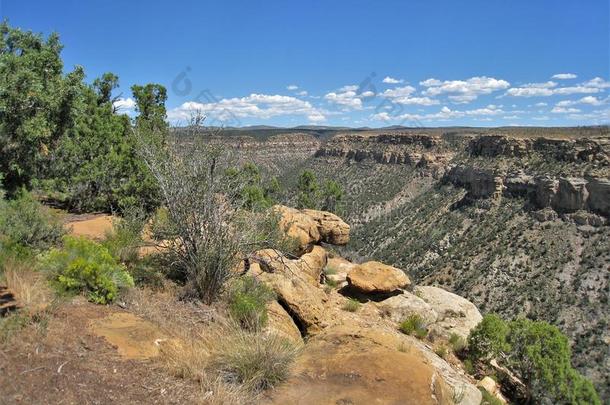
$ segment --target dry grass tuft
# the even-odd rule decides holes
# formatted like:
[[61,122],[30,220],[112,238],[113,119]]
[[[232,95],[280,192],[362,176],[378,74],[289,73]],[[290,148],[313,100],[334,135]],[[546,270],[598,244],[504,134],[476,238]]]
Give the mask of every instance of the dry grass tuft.
[[223,322],[212,326],[204,333],[195,338],[180,342],[168,342],[161,346],[160,358],[165,367],[174,375],[185,378],[191,378],[203,382],[212,375],[224,383],[239,390],[245,390],[249,393],[258,393],[264,390],[275,386],[288,378],[292,364],[298,354],[299,348],[283,337],[258,331],[246,331],[233,322]]
[[286,339],[275,334],[269,334],[258,332],[247,332],[237,328],[234,333],[219,342],[216,342],[215,347],[211,348],[211,366],[228,382],[244,385],[248,390],[256,392],[271,388],[287,379],[290,373],[290,369],[298,353],[298,348]]
[[49,287],[43,274],[33,270],[34,265],[28,261],[23,261],[10,258],[3,261],[5,284],[15,295],[19,306],[33,314],[44,311],[52,301],[53,294]]
[[218,378],[213,380],[206,380],[202,382],[202,388],[203,392],[201,400],[201,403],[207,405],[247,405],[256,403],[257,396],[251,394],[239,387],[225,383],[220,379]]
[[283,337],[257,329],[251,330],[244,329],[235,321],[230,319],[221,305],[210,306],[177,300],[175,290],[156,291],[133,289],[126,298],[127,306],[137,314],[159,325],[174,338],[160,343],[159,365],[176,377],[198,381],[204,391],[202,395],[203,403],[217,404],[241,404],[254,403],[260,392],[275,386],[289,377],[291,366],[301,348]]

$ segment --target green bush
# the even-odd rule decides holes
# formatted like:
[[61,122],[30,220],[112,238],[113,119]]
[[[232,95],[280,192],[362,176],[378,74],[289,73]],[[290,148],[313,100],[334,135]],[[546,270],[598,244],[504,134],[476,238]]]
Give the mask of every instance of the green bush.
[[567,338],[558,328],[543,321],[534,321],[523,319],[507,322],[495,315],[486,315],[483,320],[469,335],[469,351],[474,360],[489,360],[493,358],[502,358],[501,363],[510,369],[528,387],[529,400],[536,402],[583,404],[602,404],[592,384],[571,367],[571,351]]
[[331,290],[338,287],[339,283],[334,279],[327,276],[329,276],[337,274],[337,270],[332,267],[329,266],[325,267],[323,271],[324,279],[325,286],[329,288],[329,290]]
[[449,339],[449,343],[454,353],[459,353],[463,351],[466,347],[466,343],[465,339],[458,335],[454,333],[452,333]]
[[593,404],[602,404],[591,383],[574,370],[571,365],[571,351],[567,337],[556,327],[545,322],[520,319],[510,323],[510,331],[507,339],[511,347],[508,363],[509,368],[517,373],[529,388],[533,397],[539,400],[547,398],[556,403]]
[[85,293],[90,301],[100,304],[106,304],[115,300],[118,296],[121,289],[133,287],[134,283],[132,278],[123,265],[118,263],[104,246],[84,238],[65,236],[63,248],[59,249],[55,248],[50,251],[42,258],[41,268],[49,272],[53,284],[61,291],[68,293]]
[[400,325],[400,329],[404,334],[416,336],[417,338],[422,339],[426,337],[428,332],[425,322],[421,316],[417,314],[412,314],[404,321]]
[[229,310],[231,317],[242,325],[242,327],[249,329],[255,329],[263,327],[267,321],[267,303],[275,298],[274,293],[265,285],[261,283],[253,277],[247,276],[235,280],[229,293]]
[[0,199],[0,251],[6,252],[11,251],[20,255],[25,252],[34,251],[42,251],[60,242],[62,237],[65,232],[59,219],[51,210],[43,206],[28,192],[20,192],[15,199],[6,201]]
[[482,398],[481,405],[503,405],[504,403],[493,395],[483,388],[479,387],[480,392],[481,390]]
[[435,354],[444,359],[446,358],[449,352],[446,346],[444,345],[439,345],[435,350]]
[[486,314],[483,319],[471,332],[468,339],[469,352],[474,359],[490,359],[498,356],[499,353],[508,351],[509,347],[506,340],[508,332],[508,326],[504,320],[495,314]]

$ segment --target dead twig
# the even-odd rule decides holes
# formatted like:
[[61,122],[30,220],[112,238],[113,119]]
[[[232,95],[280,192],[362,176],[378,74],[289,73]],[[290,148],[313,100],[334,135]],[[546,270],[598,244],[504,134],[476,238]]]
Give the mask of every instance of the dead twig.
[[67,360],[58,367],[57,372],[59,374],[61,374],[61,371],[64,366],[72,360]]
[[45,369],[48,367],[44,366],[34,368],[25,370],[20,373],[20,375],[23,375],[27,373],[36,371],[41,369]]

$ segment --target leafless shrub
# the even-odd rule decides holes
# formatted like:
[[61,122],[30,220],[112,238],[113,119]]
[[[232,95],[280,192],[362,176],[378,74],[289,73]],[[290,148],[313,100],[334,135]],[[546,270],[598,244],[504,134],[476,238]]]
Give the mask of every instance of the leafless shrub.
[[238,260],[242,242],[240,233],[232,225],[239,209],[240,186],[224,173],[232,164],[231,154],[203,131],[201,115],[192,119],[189,129],[193,136],[188,136],[189,142],[167,137],[163,143],[159,136],[142,136],[139,151],[158,184],[166,214],[166,219],[154,227],[156,239],[163,241],[172,269],[186,281],[186,295],[199,298],[209,304],[218,297]]
[[158,184],[164,208],[152,227],[153,237],[163,243],[162,250],[166,253],[170,270],[186,282],[186,294],[191,297],[198,298],[207,303],[211,303],[219,297],[238,262],[255,249],[273,244],[272,240],[279,240],[276,232],[272,231],[272,227],[260,225],[273,222],[272,214],[252,213],[244,209],[243,179],[229,174],[237,159],[218,140],[219,130],[207,131],[202,125],[204,117],[197,115],[192,118],[183,139],[141,134],[139,151]]

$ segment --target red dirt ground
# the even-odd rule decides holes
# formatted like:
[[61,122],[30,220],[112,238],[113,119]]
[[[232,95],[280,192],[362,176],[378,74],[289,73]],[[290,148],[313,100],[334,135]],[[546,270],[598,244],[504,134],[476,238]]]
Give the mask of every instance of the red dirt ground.
[[197,403],[197,398],[202,398],[200,389],[195,382],[175,378],[169,375],[151,360],[135,360],[122,358],[116,348],[101,337],[92,333],[91,322],[104,323],[111,315],[128,313],[115,306],[98,306],[87,302],[83,299],[77,299],[72,302],[60,304],[47,319],[39,322],[37,326],[28,326],[11,339],[8,345],[0,346],[0,404],[172,404]]

